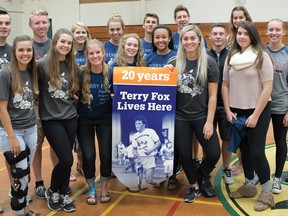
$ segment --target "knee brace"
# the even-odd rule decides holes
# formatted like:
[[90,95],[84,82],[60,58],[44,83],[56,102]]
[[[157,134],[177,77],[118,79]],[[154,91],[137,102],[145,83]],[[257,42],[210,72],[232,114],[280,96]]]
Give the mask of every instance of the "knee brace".
[[[24,190],[20,189],[21,187],[21,183],[19,179],[23,178],[23,177],[28,175],[28,182],[30,181],[30,170],[29,161],[30,149],[26,146],[26,150],[22,151],[17,157],[14,157],[14,154],[10,151],[4,153],[6,160],[10,167],[10,171],[13,179],[12,181],[11,190],[11,196],[12,196],[10,205],[11,205],[12,210],[14,210],[18,211],[26,207],[26,198],[28,191],[28,183],[27,185]],[[26,158],[27,158],[27,167],[26,169],[16,168],[16,164]],[[19,204],[19,199],[21,199],[24,198],[24,202],[20,203]]]

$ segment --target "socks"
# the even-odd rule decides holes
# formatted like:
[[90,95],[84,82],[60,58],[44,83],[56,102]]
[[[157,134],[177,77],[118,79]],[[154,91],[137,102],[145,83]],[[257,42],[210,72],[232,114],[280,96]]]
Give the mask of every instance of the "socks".
[[270,191],[270,181],[269,179],[266,183],[262,184],[261,185],[262,192],[269,193]]
[[251,180],[247,178],[245,178],[245,184],[255,185],[253,183],[253,179]]

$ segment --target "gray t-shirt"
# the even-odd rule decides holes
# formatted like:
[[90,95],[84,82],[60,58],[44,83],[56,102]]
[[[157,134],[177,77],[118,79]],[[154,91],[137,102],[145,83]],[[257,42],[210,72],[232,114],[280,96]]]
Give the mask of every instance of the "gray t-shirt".
[[59,62],[61,77],[62,81],[62,85],[60,89],[57,89],[51,86],[46,74],[47,64],[47,55],[37,62],[37,68],[39,79],[39,88],[40,92],[39,97],[39,114],[41,120],[58,120],[71,119],[77,115],[76,106],[74,102],[73,96],[70,91],[71,81],[70,73],[67,66],[66,62],[64,61]]
[[35,41],[33,41],[35,56],[35,59],[38,60],[45,56],[48,52],[51,46],[51,39],[49,38],[44,42],[40,43]]
[[274,64],[273,89],[271,95],[272,100],[271,107],[271,113],[274,114],[285,114],[288,110],[288,85],[287,81],[288,73],[288,46],[284,46],[281,50],[275,51],[271,50],[268,46],[266,48],[273,58]]
[[[0,100],[8,101],[8,111],[12,124],[13,129],[22,129],[30,127],[34,125],[36,120],[34,108],[34,94],[32,90],[32,82],[28,71],[21,71],[21,81],[22,79],[24,93],[22,94],[17,93],[14,95],[12,91],[12,81],[11,74],[8,70],[8,68],[4,68],[0,74]],[[3,127],[1,120],[0,122],[0,126]]]
[[5,66],[11,62],[12,48],[9,44],[6,43],[4,46],[0,46],[0,70],[4,68]]
[[[182,74],[178,76],[177,96],[176,103],[176,119],[183,120],[193,120],[206,119],[208,112],[208,98],[209,100],[208,91],[208,85],[202,87],[198,84],[196,79],[197,73],[197,66],[198,62],[197,60],[191,61],[187,59],[186,62],[186,70]],[[208,82],[213,83],[219,81],[219,71],[216,62],[208,55],[207,79]],[[176,60],[171,62],[175,67],[176,63]]]

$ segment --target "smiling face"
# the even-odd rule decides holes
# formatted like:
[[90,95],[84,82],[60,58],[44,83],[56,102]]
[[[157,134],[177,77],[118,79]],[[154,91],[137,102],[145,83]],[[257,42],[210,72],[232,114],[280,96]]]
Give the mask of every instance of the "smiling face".
[[159,28],[154,31],[154,36],[153,38],[154,44],[157,48],[157,53],[167,53],[169,50],[168,46],[171,39],[167,30],[163,28]]
[[251,40],[250,36],[247,31],[247,30],[240,26],[238,29],[237,33],[236,38],[238,44],[241,48],[241,52],[244,52],[251,44]]
[[176,13],[175,20],[175,21],[178,26],[178,30],[180,30],[189,24],[190,17],[188,15],[186,11],[179,11]]
[[285,37],[285,32],[283,28],[283,23],[279,20],[273,20],[268,23],[266,35],[269,37],[271,43],[275,44],[282,43],[282,39],[284,35]]
[[118,43],[120,39],[123,34],[123,29],[121,25],[121,22],[111,22],[109,23],[108,32],[109,34],[113,44],[118,44]]
[[30,18],[30,21],[29,25],[33,32],[33,37],[41,38],[45,38],[47,37],[47,33],[50,25],[50,22],[48,16],[42,15],[35,15]]
[[129,59],[134,59],[134,58],[137,54],[139,50],[139,43],[137,39],[133,37],[129,37],[129,39],[128,37],[124,46],[124,52],[128,60]]
[[101,47],[97,44],[92,44],[87,47],[87,59],[90,63],[92,67],[95,67],[102,66],[103,60],[104,62],[105,55]]
[[21,41],[17,42],[15,50],[15,56],[17,60],[18,68],[23,71],[26,70],[27,66],[30,62],[32,60],[33,54],[33,46],[31,41]]
[[194,30],[189,30],[191,31],[187,31],[183,36],[181,40],[182,45],[184,50],[185,50],[186,55],[191,54],[197,55],[197,50],[199,46],[200,42],[200,40],[198,36]]
[[73,37],[76,43],[79,44],[84,44],[87,40],[87,31],[85,30],[86,29],[80,26],[77,26],[74,31],[73,33]]
[[65,60],[67,54],[71,51],[73,39],[72,36],[64,33],[61,33],[56,43],[56,47],[55,47],[58,54],[58,60],[61,61]]
[[0,14],[0,38],[6,40],[6,39],[9,35],[11,30],[11,20],[9,15],[7,14]]
[[232,16],[233,22],[234,27],[237,28],[239,24],[240,23],[247,20],[246,19],[246,18],[244,14],[244,11],[234,11]]

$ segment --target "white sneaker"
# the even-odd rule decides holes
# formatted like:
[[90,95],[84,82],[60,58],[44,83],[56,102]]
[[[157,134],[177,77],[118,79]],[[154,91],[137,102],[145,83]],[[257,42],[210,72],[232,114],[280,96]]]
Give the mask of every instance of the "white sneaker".
[[229,185],[234,183],[234,178],[233,178],[231,170],[228,168],[224,168],[226,169],[222,170],[222,176],[224,180],[225,184],[229,184]]
[[281,178],[274,177],[272,185],[272,192],[275,194],[280,194],[282,190],[280,179]]

